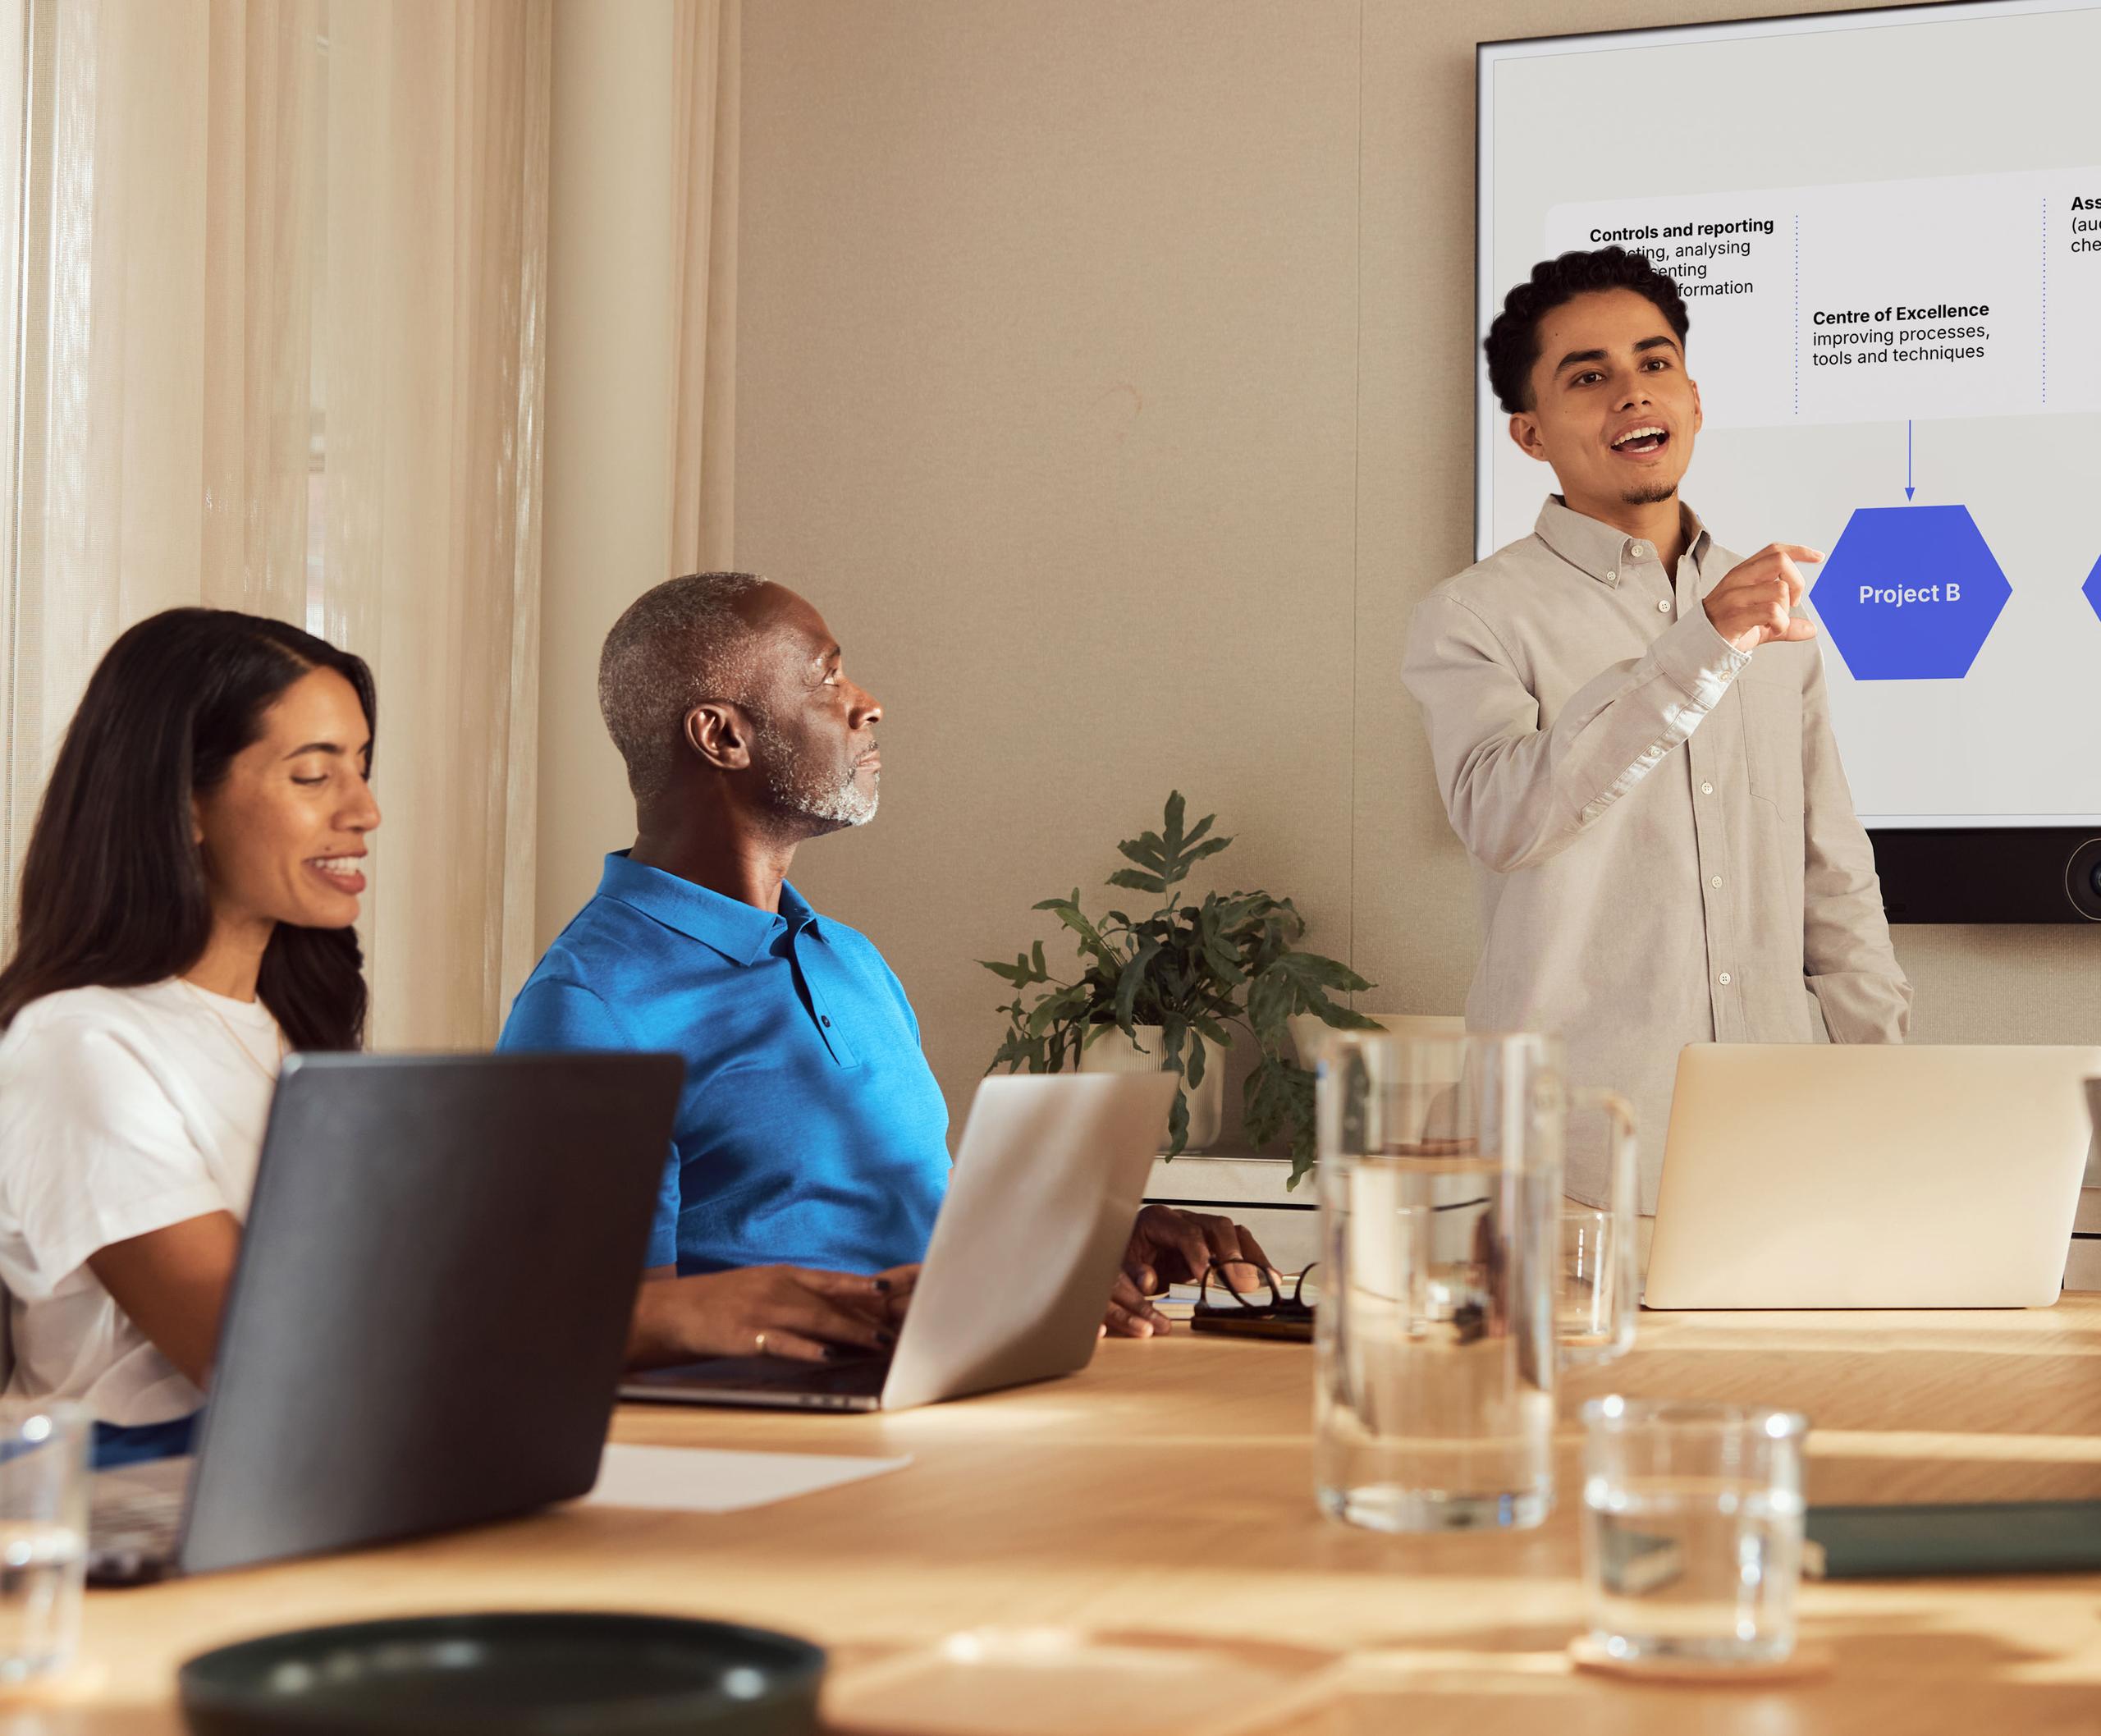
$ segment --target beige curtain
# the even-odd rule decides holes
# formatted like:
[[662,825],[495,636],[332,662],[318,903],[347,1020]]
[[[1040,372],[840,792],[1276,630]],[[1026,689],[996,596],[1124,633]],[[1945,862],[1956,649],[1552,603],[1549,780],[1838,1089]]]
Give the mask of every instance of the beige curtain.
[[672,384],[670,557],[674,572],[726,569],[733,565],[735,363],[740,0],[675,0],[673,23]]
[[28,0],[28,163],[21,213],[21,488],[8,603],[1,869],[11,882],[51,757],[90,668],[121,627],[160,607],[201,601],[294,619],[372,661],[380,688],[378,791],[384,812],[365,916],[377,1044],[395,1047],[485,1045],[530,962],[551,0]]

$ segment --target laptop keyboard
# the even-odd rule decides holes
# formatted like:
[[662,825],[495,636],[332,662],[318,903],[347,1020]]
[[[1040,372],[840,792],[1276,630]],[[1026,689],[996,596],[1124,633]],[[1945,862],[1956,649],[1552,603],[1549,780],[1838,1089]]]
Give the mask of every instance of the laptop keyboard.
[[173,1564],[195,1459],[185,1456],[96,1473],[90,1481],[89,1578],[96,1583],[128,1583],[161,1577]]
[[778,1358],[719,1358],[628,1376],[622,1389],[630,1393],[659,1388],[673,1391],[702,1386],[735,1391],[785,1390],[802,1393],[875,1397],[881,1395],[890,1365],[888,1357],[871,1355],[839,1363],[812,1363]]

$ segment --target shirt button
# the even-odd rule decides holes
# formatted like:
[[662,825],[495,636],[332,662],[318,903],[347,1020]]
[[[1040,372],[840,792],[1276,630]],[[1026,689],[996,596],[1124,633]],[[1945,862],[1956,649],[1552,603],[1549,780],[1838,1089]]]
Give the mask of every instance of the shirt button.
[[1636,541],[1632,544],[1631,552],[1636,559],[1646,559],[1651,552],[1649,547],[1645,542]]
[[1725,971],[1719,973],[1717,980],[1721,986],[1728,986],[1732,980],[1730,973]]
[[828,1016],[821,1016],[821,1023],[823,1027],[827,1029],[831,1028],[831,1023]]
[[1608,580],[1616,583],[1618,578],[1618,570],[1612,570],[1608,571],[1605,576]]
[[1710,877],[1710,886],[1719,890],[1723,885],[1723,879],[1719,874]]
[[1659,611],[1668,614],[1671,608],[1671,603],[1666,600],[1659,600],[1656,606]]
[[1714,786],[1710,782],[1703,782],[1700,786],[1703,794],[1711,795],[1714,792]]

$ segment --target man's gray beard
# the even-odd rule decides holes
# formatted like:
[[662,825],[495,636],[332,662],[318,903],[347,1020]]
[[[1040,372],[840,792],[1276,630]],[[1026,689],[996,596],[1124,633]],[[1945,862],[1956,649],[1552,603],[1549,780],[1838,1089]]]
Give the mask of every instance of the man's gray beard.
[[1659,504],[1671,499],[1678,494],[1678,485],[1674,483],[1668,485],[1654,485],[1646,489],[1627,492],[1623,497],[1623,503],[1629,506]]
[[790,744],[766,717],[755,716],[753,734],[767,752],[767,786],[777,802],[790,812],[835,827],[863,826],[875,818],[879,804],[879,787],[863,793],[854,767],[847,768],[842,777],[798,761]]

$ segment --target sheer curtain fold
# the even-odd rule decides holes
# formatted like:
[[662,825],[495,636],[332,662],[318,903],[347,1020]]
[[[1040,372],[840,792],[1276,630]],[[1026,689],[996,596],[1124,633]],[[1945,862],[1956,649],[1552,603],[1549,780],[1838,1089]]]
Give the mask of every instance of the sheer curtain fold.
[[11,882],[51,756],[92,665],[121,627],[162,607],[202,601],[294,620],[370,659],[381,693],[378,789],[387,822],[376,838],[365,926],[374,992],[373,1039],[387,1047],[485,1045],[530,961],[551,0],[211,0],[201,7],[105,0],[28,0],[29,168],[25,181],[18,556],[10,593],[5,861]]
[[451,6],[336,7],[330,44],[344,76],[332,81],[330,124],[330,218],[328,547],[324,606],[341,607],[343,637],[373,659],[382,695],[379,794],[385,810],[370,904],[375,1038],[393,1047],[489,1042],[532,960],[533,855],[551,7],[510,0],[460,0]]
[[309,481],[318,457],[313,387],[314,231],[325,14],[324,0],[212,0],[209,11],[205,206],[202,536],[199,580],[204,602],[303,622],[308,609]]
[[733,565],[735,355],[739,118],[740,0],[674,0],[672,71],[674,90],[672,351],[671,557],[677,572],[726,569]]
[[[0,387],[20,410],[16,519],[0,554],[0,892],[12,923],[15,875],[51,759],[92,666],[123,627],[164,607],[201,602],[287,618],[369,659],[378,680],[378,790],[383,810],[364,927],[373,991],[373,1042],[387,1047],[486,1045],[533,960],[552,0],[0,0],[0,183],[23,191],[0,225],[0,280],[21,288]],[[740,0],[671,0],[673,153],[670,551],[677,570],[731,564]]]

